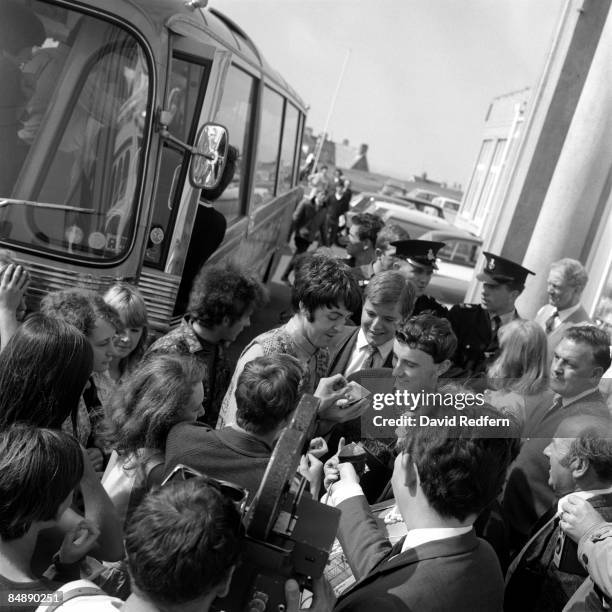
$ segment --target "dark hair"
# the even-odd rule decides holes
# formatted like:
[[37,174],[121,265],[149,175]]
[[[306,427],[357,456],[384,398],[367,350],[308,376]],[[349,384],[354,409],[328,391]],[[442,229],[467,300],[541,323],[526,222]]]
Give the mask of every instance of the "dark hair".
[[354,215],[351,220],[351,225],[355,225],[358,226],[358,236],[361,241],[370,240],[373,246],[376,244],[378,233],[384,226],[384,220],[378,215],[365,212],[367,213],[359,213]]
[[60,290],[48,294],[41,300],[41,311],[48,316],[63,320],[75,327],[87,337],[91,336],[96,325],[96,320],[99,318],[109,323],[118,331],[123,329],[123,324],[116,310],[104,301],[103,297],[93,291],[79,288]]
[[237,563],[241,542],[240,515],[231,500],[200,477],[184,481],[176,481],[149,493],[135,510],[128,522],[125,534],[125,545],[130,574],[137,589],[155,603],[169,605],[189,602],[205,596],[225,579],[230,568]]
[[410,239],[410,235],[403,227],[398,224],[385,224],[383,228],[379,232],[376,239],[375,248],[382,250],[386,250],[392,242]]
[[138,365],[135,369],[116,389],[111,398],[108,408],[109,415],[105,423],[105,437],[109,445],[121,454],[128,454],[144,448],[164,450],[168,433],[175,424],[181,421],[181,410],[189,403],[194,385],[203,379],[205,372],[204,366],[196,357],[173,354],[153,353]]
[[189,314],[207,328],[212,328],[222,323],[224,317],[228,317],[231,326],[238,321],[247,310],[255,308],[265,301],[266,295],[264,288],[256,279],[232,262],[227,263],[204,266],[195,279],[190,295],[188,309]]
[[60,506],[77,486],[83,475],[83,458],[81,448],[76,440],[64,432],[48,429],[42,429],[24,425],[15,425],[0,432],[0,537],[6,541],[23,537],[30,528],[33,522],[50,520],[54,518]]
[[294,282],[292,290],[292,303],[297,306],[301,304],[305,307],[312,321],[315,310],[322,307],[337,308],[344,304],[346,309],[354,313],[361,307],[361,294],[358,284],[350,270],[345,264],[321,255],[309,255],[301,258],[294,269]]
[[[520,446],[518,431],[465,425],[456,426],[446,425],[410,428],[406,437],[399,441],[398,451],[409,454],[417,469],[421,488],[430,505],[439,515],[464,521],[470,514],[479,514],[501,491],[505,481],[508,467],[518,454]],[[482,416],[498,419],[501,414],[487,404],[480,406],[466,406],[460,413],[469,420]],[[459,413],[452,407],[437,409],[436,418],[455,416]]]
[[136,287],[128,283],[120,282],[110,287],[103,296],[104,301],[116,310],[125,328],[143,327],[143,331],[137,345],[131,353],[119,361],[119,371],[121,375],[130,370],[142,359],[147,345],[148,332],[149,326],[146,304],[142,295]]
[[579,344],[587,345],[591,349],[593,362],[598,367],[602,367],[604,372],[611,366],[610,349],[610,337],[605,331],[593,325],[576,325],[569,328],[564,334],[563,338]]
[[35,426],[58,428],[72,414],[76,415],[79,400],[93,367],[93,351],[85,336],[71,325],[61,320],[36,313],[28,317],[11,338],[0,355],[0,428],[21,421]]
[[3,49],[14,55],[24,48],[42,45],[46,37],[44,26],[39,18],[30,8],[11,0],[2,0],[2,20],[0,20],[0,49]]
[[396,333],[396,339],[400,342],[409,346],[414,349],[418,349],[430,355],[435,363],[440,363],[452,357],[457,347],[457,339],[448,320],[428,314],[422,314],[410,318]]
[[405,319],[412,313],[416,298],[416,289],[413,283],[405,278],[401,273],[391,270],[377,273],[370,279],[363,296],[375,305],[386,304],[399,304],[401,316]]
[[236,423],[245,430],[257,434],[267,434],[276,429],[294,410],[298,402],[300,385],[304,372],[298,360],[286,354],[258,357],[247,363],[238,378],[235,393],[237,410],[236,415]]

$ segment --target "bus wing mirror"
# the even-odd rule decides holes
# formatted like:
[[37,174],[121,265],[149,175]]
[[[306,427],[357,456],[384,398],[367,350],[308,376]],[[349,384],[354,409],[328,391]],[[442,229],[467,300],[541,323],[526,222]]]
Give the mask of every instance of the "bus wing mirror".
[[189,175],[191,185],[196,188],[203,189],[214,189],[219,185],[227,162],[228,146],[228,133],[225,127],[212,123],[207,123],[200,128],[191,160]]

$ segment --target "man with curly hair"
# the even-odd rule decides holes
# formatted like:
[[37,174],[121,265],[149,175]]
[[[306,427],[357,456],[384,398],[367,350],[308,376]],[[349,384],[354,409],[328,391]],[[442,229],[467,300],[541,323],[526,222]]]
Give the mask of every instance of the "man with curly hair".
[[265,290],[256,278],[243,270],[233,263],[204,266],[194,281],[190,295],[187,313],[179,326],[155,342],[150,348],[147,355],[155,352],[189,354],[196,356],[205,366],[204,388],[205,392],[203,421],[211,427],[215,426],[223,398],[230,382],[231,372],[225,353],[226,349],[250,323],[250,318],[256,308],[265,301]]

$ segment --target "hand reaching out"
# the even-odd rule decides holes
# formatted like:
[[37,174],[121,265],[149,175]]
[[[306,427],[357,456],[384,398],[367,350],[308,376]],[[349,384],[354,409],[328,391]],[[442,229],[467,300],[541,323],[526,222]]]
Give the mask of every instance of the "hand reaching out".
[[100,535],[98,528],[90,521],[83,519],[79,524],[65,535],[59,553],[59,559],[62,564],[71,564],[76,562],[83,558],[91,549]]

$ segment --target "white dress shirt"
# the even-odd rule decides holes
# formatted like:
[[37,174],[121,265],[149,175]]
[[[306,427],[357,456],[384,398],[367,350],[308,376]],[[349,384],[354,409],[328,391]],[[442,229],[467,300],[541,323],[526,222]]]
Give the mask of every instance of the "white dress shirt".
[[[369,355],[369,349],[370,345],[366,338],[362,328],[360,328],[357,336],[356,343],[346,368],[344,375],[347,376],[362,369]],[[377,347],[378,351],[374,356],[373,368],[378,368],[382,367],[392,350],[394,338]]]

